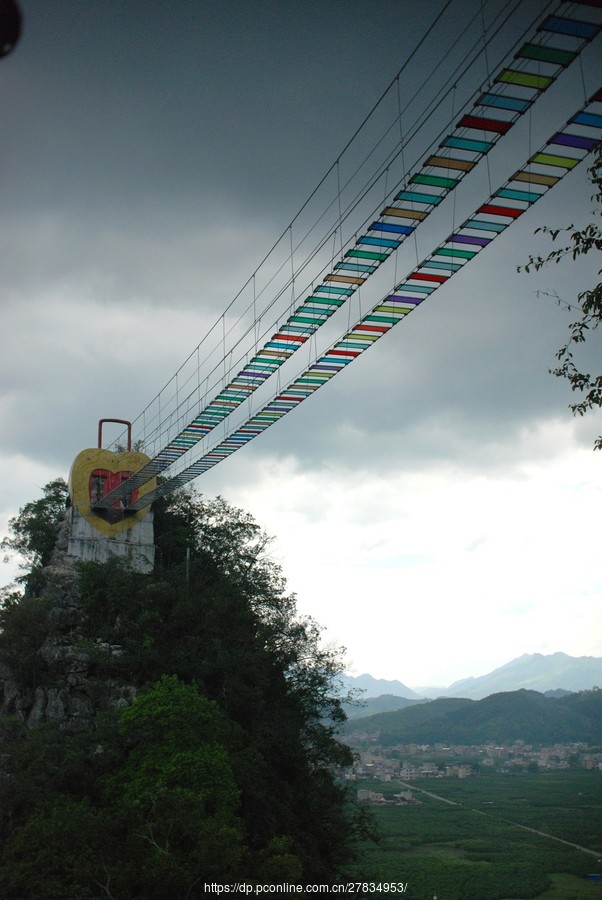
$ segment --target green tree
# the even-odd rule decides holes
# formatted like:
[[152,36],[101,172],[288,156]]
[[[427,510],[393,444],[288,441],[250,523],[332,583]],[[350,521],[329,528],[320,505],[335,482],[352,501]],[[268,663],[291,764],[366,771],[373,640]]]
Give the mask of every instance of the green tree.
[[14,830],[4,849],[2,870],[0,874],[0,889],[5,900],[21,900],[25,897],[35,900],[81,900],[85,898],[114,897],[116,866],[128,864],[113,836],[114,817],[93,809],[88,802],[55,796],[46,808],[35,812],[19,827]]
[[227,732],[227,724],[217,705],[203,696],[195,686],[183,684],[177,677],[164,675],[158,683],[121,714],[119,729],[125,748],[125,758],[121,766],[106,781],[113,803],[129,818],[131,835],[139,844],[138,856],[144,861],[139,874],[138,895],[151,898],[164,896],[168,884],[171,896],[190,896],[193,889],[200,896],[203,881],[240,878],[245,858],[243,823],[238,815],[239,795],[228,753],[223,741]]
[[[6,877],[0,873],[0,897],[39,896],[31,881],[35,867],[17,865],[24,847],[36,848],[42,870],[49,862],[48,846],[59,847],[67,829],[71,835],[86,834],[88,820],[98,824],[96,850],[74,868],[57,862],[50,872],[54,884],[66,883],[64,896],[169,897],[201,896],[199,877],[327,883],[337,879],[353,853],[354,839],[365,828],[337,777],[337,770],[351,763],[351,752],[336,736],[344,716],[336,685],[342,666],[341,652],[322,646],[320,628],[312,619],[298,615],[294,596],[286,595],[283,575],[269,554],[269,540],[249,514],[231,507],[222,499],[207,500],[191,492],[158,504],[154,523],[160,561],[152,577],[131,571],[122,560],[79,565],[77,578],[82,620],[76,635],[89,660],[86,691],[94,698],[96,717],[92,734],[73,735],[45,726],[36,732],[3,729],[9,778],[0,780],[0,851]],[[35,616],[18,597],[4,607],[1,624],[8,636],[26,632],[26,650],[35,661],[35,647],[43,636],[33,628]],[[115,684],[136,686],[140,698],[117,719],[114,712],[103,713]],[[31,691],[37,682],[27,666],[20,673],[22,689]],[[123,649],[117,656],[102,650],[97,639]],[[12,643],[0,641],[0,661]]]
[[24,574],[16,580],[25,585],[26,590],[33,591],[40,585],[42,569],[48,565],[57,539],[58,530],[63,520],[68,494],[67,483],[61,478],[57,478],[46,485],[43,489],[43,497],[28,503],[19,510],[19,514],[9,520],[9,536],[5,537],[0,544],[0,549],[6,554],[5,561],[9,559],[11,554],[15,553],[24,561],[19,565]]
[[48,616],[50,608],[50,600],[27,593],[24,597],[18,590],[8,587],[0,589],[0,660],[8,666],[13,674],[19,677],[34,690],[47,667],[38,651],[48,633]]
[[[334,776],[334,768],[351,764],[351,751],[337,740],[337,730],[345,715],[334,685],[343,663],[340,652],[321,646],[321,629],[312,619],[297,616],[295,598],[285,594],[282,573],[269,556],[269,540],[248,514],[228,506],[224,499],[208,500],[188,492],[159,508],[156,520],[156,542],[162,549],[162,564],[153,583],[140,574],[124,572],[118,560],[104,566],[82,566],[82,590],[90,620],[103,625],[105,640],[123,646],[123,657],[98,659],[105,676],[116,676],[141,685],[162,671],[177,675],[183,682],[194,683],[220,707],[232,725],[231,741],[232,763],[241,794],[240,806],[255,859],[271,867],[270,855],[276,853],[282,863],[283,841],[307,878],[329,880],[349,856],[357,823],[349,808],[345,792]],[[188,583],[185,576],[185,547],[191,548]]]
[[178,898],[203,896],[202,881],[244,877],[246,856],[243,824],[237,813],[239,797],[227,749],[222,742],[228,726],[217,706],[202,696],[194,686],[183,684],[174,676],[165,676],[122,713],[101,725],[94,734],[67,736],[54,727],[16,736],[18,743],[7,746],[16,757],[12,776],[0,789],[4,807],[9,809],[14,820],[4,843],[0,873],[0,896],[7,898],[121,897]]
[[[602,408],[602,373],[595,375],[581,371],[575,359],[574,352],[577,346],[583,344],[602,323],[602,281],[578,295],[580,317],[569,324],[569,339],[555,354],[560,364],[549,372],[555,376],[565,378],[573,390],[583,395],[579,401],[570,405],[574,414],[583,416],[589,411]],[[581,230],[572,225],[563,229],[556,229],[546,226],[537,230],[549,235],[554,242],[560,237],[568,236],[568,243],[552,251],[545,257],[530,257],[524,271],[538,270],[550,263],[558,263],[567,257],[574,259],[602,249],[602,230],[597,223],[593,222]],[[589,172],[595,192],[591,200],[598,205],[602,202],[602,147],[599,147]],[[602,449],[602,434],[594,442],[594,449]],[[600,209],[594,209],[594,215],[600,216]]]

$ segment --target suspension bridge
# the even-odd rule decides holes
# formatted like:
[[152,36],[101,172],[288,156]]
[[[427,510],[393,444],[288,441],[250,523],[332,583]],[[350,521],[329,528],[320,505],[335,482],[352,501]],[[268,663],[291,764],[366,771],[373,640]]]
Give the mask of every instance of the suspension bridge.
[[[469,180],[476,169],[571,66],[580,64],[582,52],[602,31],[602,0],[561,0],[531,22],[515,45],[488,72],[487,81],[446,121],[438,122],[438,132],[413,163],[406,159],[407,145],[434,116],[461,76],[485,52],[492,35],[514,11],[505,7],[489,33],[483,30],[482,45],[453,72],[436,105],[404,132],[402,70],[386,90],[395,94],[397,113],[344,181],[339,158],[329,172],[336,187],[325,207],[304,225],[301,213],[311,207],[312,195],[235,299],[245,308],[227,324],[226,311],[162,391],[134,423],[138,440],[148,453],[132,449],[132,425],[122,420],[101,420],[97,447],[82,451],[74,462],[70,478],[71,503],[78,518],[70,552],[81,558],[97,558],[97,541],[111,542],[114,552],[131,555],[132,544],[145,547],[148,566],[152,556],[152,525],[147,517],[153,501],[183,487],[254,440],[333,380],[483,253],[596,149],[602,137],[602,86],[592,94],[581,96],[568,120],[551,123],[548,139],[537,148],[528,147],[523,164],[484,197],[453,231],[400,277],[398,251]],[[102,449],[102,425],[110,421],[127,426],[127,449]],[[361,309],[372,282],[380,298]],[[389,288],[382,291],[382,275],[394,269]]]

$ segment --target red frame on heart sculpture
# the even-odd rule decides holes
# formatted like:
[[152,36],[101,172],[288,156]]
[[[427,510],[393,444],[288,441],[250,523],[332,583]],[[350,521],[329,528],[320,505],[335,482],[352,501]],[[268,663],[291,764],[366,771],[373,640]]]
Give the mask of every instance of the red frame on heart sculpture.
[[[89,488],[90,504],[93,507],[97,501],[101,499],[133,475],[134,473],[130,471],[113,472],[104,468],[94,469],[90,476]],[[138,499],[139,493],[138,489],[134,489],[130,495],[131,503]],[[113,509],[123,508],[121,501],[116,501],[113,505]]]

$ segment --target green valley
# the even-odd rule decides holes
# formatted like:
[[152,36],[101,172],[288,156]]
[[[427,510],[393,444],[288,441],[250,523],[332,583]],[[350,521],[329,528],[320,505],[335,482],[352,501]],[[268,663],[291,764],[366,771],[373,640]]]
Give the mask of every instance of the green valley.
[[412,801],[397,806],[393,796],[404,790],[398,782],[359,781],[356,787],[381,793],[386,802],[371,805],[379,835],[377,843],[365,843],[352,873],[353,880],[384,885],[391,882],[408,882],[406,896],[423,899],[435,897],[450,900],[523,900],[540,897],[549,900],[577,900],[602,897],[602,882],[590,878],[602,870],[602,829],[599,822],[602,803],[602,777],[599,772],[573,771],[535,774],[526,771],[514,774],[492,774],[470,779],[419,779],[411,783]]

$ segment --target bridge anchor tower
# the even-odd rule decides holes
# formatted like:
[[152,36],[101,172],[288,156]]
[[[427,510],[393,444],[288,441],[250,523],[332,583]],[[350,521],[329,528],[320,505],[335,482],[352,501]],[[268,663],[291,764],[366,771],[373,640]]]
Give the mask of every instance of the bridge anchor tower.
[[[142,452],[132,450],[131,422],[121,419],[100,419],[98,430],[98,447],[82,450],[73,461],[69,478],[70,514],[70,532],[68,540],[67,555],[74,560],[104,562],[113,557],[125,558],[136,571],[151,573],[154,566],[154,541],[153,514],[149,506],[136,512],[126,509],[136,499],[156,487],[156,478],[134,490],[130,496],[118,501],[109,509],[94,508],[97,502],[149,462],[149,457]],[[124,424],[128,427],[127,450],[114,452],[102,448],[102,431],[105,422]]]

